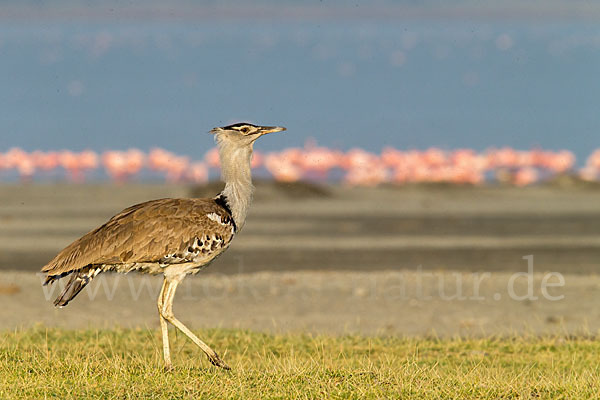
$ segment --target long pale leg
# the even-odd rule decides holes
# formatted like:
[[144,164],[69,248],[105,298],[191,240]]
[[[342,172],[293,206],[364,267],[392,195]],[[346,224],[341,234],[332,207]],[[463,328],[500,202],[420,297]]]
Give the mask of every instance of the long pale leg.
[[165,278],[159,295],[157,303],[160,323],[162,334],[163,347],[163,351],[165,366],[165,370],[171,370],[172,366],[170,354],[169,340],[168,333],[168,327],[166,319],[163,317],[162,312],[165,302],[166,289],[169,285],[167,279]]
[[181,322],[175,317],[172,311],[172,305],[177,287],[180,282],[177,280],[172,280],[167,285],[162,311],[162,316],[192,340],[197,346],[201,348],[208,357],[209,361],[214,365],[229,370],[230,368],[225,362],[221,360],[217,353],[201,340],[193,333]]

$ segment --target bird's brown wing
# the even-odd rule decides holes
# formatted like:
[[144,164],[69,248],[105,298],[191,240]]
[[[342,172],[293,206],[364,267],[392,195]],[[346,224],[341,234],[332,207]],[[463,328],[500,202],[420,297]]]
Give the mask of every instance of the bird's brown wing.
[[211,199],[161,199],[138,204],[128,208],[111,218],[108,222],[72,243],[64,249],[41,270],[50,277],[63,275],[90,265],[112,265],[138,263],[153,263],[168,264],[204,260],[209,261],[225,249],[235,234],[235,224],[228,211]]

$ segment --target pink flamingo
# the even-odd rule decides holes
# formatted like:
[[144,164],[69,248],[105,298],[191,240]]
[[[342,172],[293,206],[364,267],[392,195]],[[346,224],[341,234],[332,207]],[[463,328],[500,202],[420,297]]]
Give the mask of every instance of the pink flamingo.
[[189,167],[188,176],[190,180],[196,183],[206,183],[208,180],[208,169],[203,162],[194,162]]
[[332,150],[322,147],[313,146],[304,150],[302,155],[299,160],[299,166],[303,171],[304,176],[322,181],[326,181],[330,170],[342,165],[343,156],[341,152]]
[[378,164],[380,163],[379,157],[374,154],[358,148],[355,148],[348,151],[343,158],[341,163],[341,167],[348,170],[355,168],[369,167],[369,165]]
[[[151,168],[165,173],[166,181],[173,182],[179,181],[185,178],[186,172],[190,168],[190,160],[186,157],[181,157],[162,149],[153,149],[148,156],[148,163]],[[192,170],[191,175],[195,175],[197,173],[200,177],[200,167],[196,166],[197,170],[195,174]]]
[[504,166],[506,167],[523,168],[539,166],[537,164],[539,161],[539,155],[535,154],[530,151],[516,151],[517,158],[512,165],[508,164]]
[[280,181],[289,182],[298,181],[302,176],[302,170],[289,159],[285,155],[273,153],[268,153],[264,159],[264,164],[266,168],[276,180]]
[[426,164],[432,167],[439,167],[446,164],[447,160],[445,152],[440,149],[436,148],[431,148],[422,153],[423,160]]
[[519,155],[517,151],[511,148],[506,147],[498,150],[493,150],[489,153],[490,157],[488,160],[490,166],[494,168],[501,167],[513,167],[519,165]]
[[122,152],[116,151],[107,151],[102,154],[102,162],[106,170],[113,180],[120,182],[124,180],[126,176],[125,169],[125,160]]
[[586,162],[586,166],[600,170],[600,149],[597,149],[589,156]]
[[258,168],[262,167],[264,164],[264,154],[258,151],[254,151],[253,154],[251,161],[251,168],[255,169]]
[[356,185],[375,186],[388,180],[390,174],[387,168],[380,158],[374,154],[363,150],[355,148],[347,152],[340,165],[348,171],[344,179],[345,182],[351,185]]
[[17,164],[18,171],[21,179],[25,181],[31,180],[36,170],[34,161],[27,153],[23,153],[21,157],[18,159]]
[[582,168],[578,171],[578,176],[582,179],[586,181],[596,181],[600,175],[598,171],[600,171],[598,169],[588,165]]
[[90,150],[85,150],[79,154],[79,160],[80,168],[84,170],[90,170],[98,168],[99,164],[99,159],[98,154]]
[[204,159],[209,167],[211,168],[218,169],[220,168],[220,162],[218,150],[216,147],[208,151],[205,155]]
[[36,168],[40,169],[44,171],[49,171],[54,169],[59,166],[59,158],[58,153],[54,152],[49,152],[35,151],[30,154],[33,160]]
[[141,151],[137,149],[130,149],[125,152],[124,156],[125,160],[125,167],[127,176],[132,176],[136,174],[143,168],[145,164],[146,158],[145,154]]
[[19,174],[21,180],[25,181],[30,180],[35,172],[35,164],[32,157],[26,152],[19,148],[11,148],[6,154],[5,152],[4,161],[5,167],[8,169],[12,169],[16,168]]
[[306,170],[318,171],[325,174],[330,170],[341,165],[342,161],[342,153],[322,147],[315,147],[304,151],[304,152],[300,160],[301,166]]
[[406,163],[406,158],[403,152],[393,148],[389,147],[385,147],[382,151],[380,159],[383,164],[387,167],[391,168],[395,168],[402,165]]
[[536,182],[539,178],[539,173],[535,168],[531,167],[525,167],[517,170],[512,179],[512,183],[518,186],[526,186]]
[[138,172],[144,166],[145,155],[140,151],[135,149],[131,149],[125,152],[117,151],[107,151],[102,156],[102,162],[109,175],[116,181],[121,182],[127,179]]
[[556,153],[552,154],[549,158],[546,163],[546,167],[552,171],[559,173],[563,173],[568,170],[572,169],[575,163],[575,157],[573,153],[567,150],[563,150]]
[[[512,184],[523,186],[539,181],[541,177],[564,172],[574,168],[576,158],[571,151],[563,150],[554,152],[541,150],[521,151],[506,147],[478,153],[470,149],[459,149],[449,152],[436,148],[431,148],[424,151],[403,151],[387,147],[378,155],[356,148],[344,153],[308,142],[304,149],[290,148],[267,154],[256,153],[252,161],[252,168],[264,166],[275,179],[289,181],[307,178],[326,181],[330,170],[337,168],[346,170],[345,183],[355,185],[374,185],[384,182],[446,182],[478,184],[484,182],[485,171],[495,171],[499,179]],[[154,148],[147,156],[137,148],[124,151],[107,151],[100,158],[110,177],[119,181],[129,178],[145,168],[164,172],[168,181],[178,181],[187,179],[197,182],[205,182],[208,176],[208,168],[220,168],[217,150],[212,148],[204,157],[205,162],[192,162],[186,157],[181,157],[162,149]],[[50,171],[60,166],[66,170],[70,180],[83,181],[84,171],[98,168],[99,158],[95,152],[88,150],[78,153],[65,150],[60,152],[46,152],[36,151],[28,153],[18,148],[12,148],[4,154],[0,153],[0,170],[16,169],[23,180],[31,179],[37,171]],[[589,156],[583,169],[578,171],[582,179],[596,180],[600,174],[600,148]]]
[[163,149],[157,148],[153,148],[150,152],[148,156],[148,165],[150,169],[161,171],[166,171],[168,167],[169,163],[172,158],[176,157],[175,155]]
[[188,157],[182,157],[178,156],[171,159],[166,171],[167,173],[166,177],[168,182],[177,182],[183,180],[185,174],[189,167],[190,163]]
[[470,149],[458,149],[450,154],[450,163],[455,166],[460,168],[467,169],[471,169],[476,171],[481,172],[485,171],[488,167],[488,159],[486,156],[478,154],[474,151]]
[[5,160],[7,168],[11,169],[16,168],[17,168],[19,163],[21,159],[27,156],[25,152],[19,148],[12,148],[6,152],[5,155]]
[[75,153],[65,150],[60,152],[57,156],[60,167],[61,166],[67,171],[69,180],[76,182],[84,182],[84,170],[93,169],[98,168],[98,156],[94,152],[87,150],[81,153]]

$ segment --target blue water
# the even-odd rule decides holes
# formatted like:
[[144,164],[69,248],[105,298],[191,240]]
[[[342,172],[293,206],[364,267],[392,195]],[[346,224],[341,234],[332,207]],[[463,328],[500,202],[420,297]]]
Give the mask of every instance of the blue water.
[[600,144],[600,24],[580,22],[419,20],[399,21],[368,19],[333,21],[286,20],[281,22],[232,20],[192,22],[144,21],[139,20],[118,22],[4,21],[0,25],[0,152],[16,145],[28,150],[69,148],[75,150],[137,147],[145,150],[157,146],[199,158],[212,144],[208,129],[240,120],[288,126],[288,133],[264,139],[257,147],[264,150],[303,145],[310,136],[320,144],[346,149],[357,146],[376,151],[387,145],[403,148],[464,147],[483,149],[491,146],[569,148],[581,159]]

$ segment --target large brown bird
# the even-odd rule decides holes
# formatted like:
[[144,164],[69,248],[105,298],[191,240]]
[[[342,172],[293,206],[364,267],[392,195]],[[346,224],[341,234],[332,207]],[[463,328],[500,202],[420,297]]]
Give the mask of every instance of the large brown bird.
[[248,123],[239,123],[212,129],[219,151],[223,179],[225,183],[223,191],[213,198],[187,199],[165,199],[153,200],[129,207],[113,217],[103,225],[70,244],[41,270],[47,275],[44,285],[69,276],[68,283],[53,304],[60,307],[67,305],[95,276],[104,271],[114,271],[124,273],[135,271],[151,274],[163,274],[164,280],[157,302],[162,333],[165,367],[169,370],[172,366],[170,356],[167,321],[179,329],[204,351],[211,363],[222,368],[229,369],[216,352],[201,340],[173,315],[172,306],[177,286],[189,274],[195,274],[227,249],[236,233],[243,228],[252,197],[253,190],[250,165],[254,142],[263,135],[273,132],[285,131],[285,127],[271,126],[258,126]]

